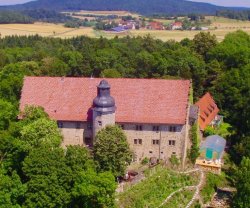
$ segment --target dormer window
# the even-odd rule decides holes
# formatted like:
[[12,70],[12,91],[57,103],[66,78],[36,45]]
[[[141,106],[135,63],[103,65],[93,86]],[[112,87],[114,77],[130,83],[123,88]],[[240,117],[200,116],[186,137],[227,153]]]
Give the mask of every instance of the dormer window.
[[207,118],[209,115],[206,111],[205,111],[204,112]]
[[201,115],[200,118],[201,118],[204,123],[205,121],[205,117],[204,119]]
[[209,112],[212,113],[213,110],[212,109],[208,107]]

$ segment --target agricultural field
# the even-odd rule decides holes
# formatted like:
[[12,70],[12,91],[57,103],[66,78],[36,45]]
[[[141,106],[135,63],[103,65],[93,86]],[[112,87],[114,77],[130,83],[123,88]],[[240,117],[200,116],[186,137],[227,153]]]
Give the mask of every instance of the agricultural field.
[[14,35],[22,36],[23,35],[36,35],[36,34],[40,35],[44,37],[51,37],[70,38],[76,36],[85,35],[91,37],[96,37],[96,36],[93,29],[89,27],[79,29],[77,28],[67,28],[60,24],[39,23],[34,23],[36,24],[0,24],[0,31],[1,37],[9,36]]
[[[133,17],[139,17],[139,15],[135,13],[133,13],[126,11],[88,11],[82,10],[78,12],[74,12],[77,14],[86,15],[99,15],[106,16],[113,15],[122,16],[126,16],[131,15]],[[64,12],[67,13],[69,12]]]
[[186,205],[191,199],[193,195],[194,191],[190,190],[184,190],[181,192],[175,194],[170,200],[165,203],[167,204],[162,204],[166,199],[170,194],[179,189],[186,186],[194,186],[198,184],[198,180],[199,176],[198,173],[183,174],[179,174],[171,171],[163,167],[158,166],[154,172],[151,175],[141,182],[127,189],[123,192],[117,195],[117,206],[125,208],[132,207],[142,208],[145,207],[158,207],[162,205],[162,207],[176,207],[176,200],[182,199],[182,203]]
[[[13,35],[35,35],[37,34],[46,37],[70,38],[72,37],[84,35],[90,37],[96,38],[100,37],[113,38],[116,36],[123,37],[128,35],[132,37],[137,36],[145,36],[149,34],[154,38],[164,40],[162,41],[173,40],[180,41],[185,38],[192,38],[201,31],[180,31],[176,30],[172,31],[166,30],[150,30],[144,29],[136,30],[132,30],[122,33],[113,33],[102,31],[97,31],[92,28],[88,27],[76,28],[67,28],[60,24],[38,23],[33,24],[0,24],[0,36],[3,37]],[[223,40],[226,34],[233,32],[240,29],[250,34],[250,21],[243,21],[233,20],[225,18],[219,17],[215,17],[211,16],[206,18],[211,20],[212,24],[210,26],[209,32],[215,35],[219,41]],[[120,11],[119,11],[122,15],[127,13]],[[108,12],[104,13],[108,15]],[[99,13],[102,14],[102,12]]]

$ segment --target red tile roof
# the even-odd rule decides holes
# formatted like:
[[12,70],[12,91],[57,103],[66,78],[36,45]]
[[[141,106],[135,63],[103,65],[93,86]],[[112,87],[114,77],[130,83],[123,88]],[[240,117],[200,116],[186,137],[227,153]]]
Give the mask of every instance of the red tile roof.
[[[148,79],[106,79],[111,86],[111,94],[115,99],[117,108],[116,113],[116,121],[119,122],[144,123],[151,123],[184,124],[186,119],[190,81],[186,80],[170,80]],[[50,77],[26,77],[24,80],[20,104],[20,110],[23,110],[26,105],[42,106],[52,119],[66,121],[84,121],[92,119],[90,115],[93,100],[97,94],[97,86],[102,79],[98,78],[72,78]]]
[[184,24],[181,22],[175,22],[171,25],[174,26],[182,26]]
[[219,110],[213,98],[209,92],[203,96],[203,97],[199,99],[199,101],[194,104],[199,107],[200,114],[198,122],[199,122],[200,129],[203,130],[214,120],[219,111]]

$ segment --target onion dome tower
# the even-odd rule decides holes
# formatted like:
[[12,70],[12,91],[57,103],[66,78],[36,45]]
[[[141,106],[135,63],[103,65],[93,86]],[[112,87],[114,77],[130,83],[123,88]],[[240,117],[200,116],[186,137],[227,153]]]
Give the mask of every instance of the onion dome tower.
[[114,98],[110,95],[110,87],[109,83],[105,80],[102,80],[98,86],[97,87],[97,95],[93,101],[93,137],[95,137],[96,133],[100,130],[108,125],[114,125],[115,123],[115,111],[116,109],[115,102]]

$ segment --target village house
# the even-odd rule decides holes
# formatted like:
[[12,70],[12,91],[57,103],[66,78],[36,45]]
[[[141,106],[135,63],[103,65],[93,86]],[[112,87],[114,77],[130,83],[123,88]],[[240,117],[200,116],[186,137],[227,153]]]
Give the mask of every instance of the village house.
[[149,79],[113,79],[87,78],[43,77],[25,77],[20,102],[20,110],[23,111],[26,105],[41,106],[48,113],[51,118],[57,121],[63,135],[63,146],[70,145],[85,145],[89,147],[93,145],[95,136],[99,130],[108,125],[119,124],[127,136],[129,144],[134,153],[134,161],[139,161],[145,158],[153,158],[162,159],[167,161],[174,154],[184,162],[189,144],[190,139],[188,134],[189,130],[189,97],[191,82],[188,80],[171,80]]
[[174,30],[181,30],[183,27],[183,23],[181,22],[175,22],[171,24],[171,29]]
[[150,30],[164,30],[165,29],[163,25],[163,23],[155,21],[151,21],[153,22],[149,22],[146,28]]
[[126,20],[121,20],[118,25],[119,26],[120,26],[128,30],[135,30],[137,25],[138,25],[140,24],[136,21],[134,20],[130,20],[124,21]]
[[218,115],[219,110],[213,98],[209,92],[207,92],[203,97],[198,100],[195,104],[199,109],[199,115],[198,122],[200,130],[203,131],[210,125],[212,126],[216,126],[219,125],[222,120],[222,116]]

